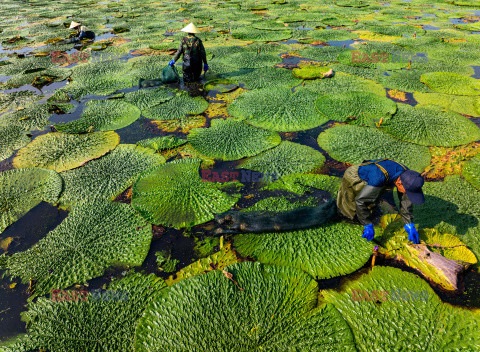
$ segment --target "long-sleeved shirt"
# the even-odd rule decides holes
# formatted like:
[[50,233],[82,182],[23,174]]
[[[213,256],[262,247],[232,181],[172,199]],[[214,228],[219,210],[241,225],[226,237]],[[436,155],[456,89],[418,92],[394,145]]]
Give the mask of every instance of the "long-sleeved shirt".
[[[355,198],[357,218],[362,225],[367,225],[372,223],[373,215],[371,208],[378,203],[379,198],[384,192],[393,188],[395,180],[405,171],[408,170],[404,165],[388,159],[377,159],[360,166],[358,173],[359,177],[368,183]],[[413,206],[406,193],[397,192],[400,203],[400,214],[403,220],[407,224],[413,222]]]
[[207,64],[206,53],[201,39],[195,36],[185,36],[181,41],[178,49],[173,59],[176,62],[183,53],[183,60],[185,65],[198,64],[202,63]]

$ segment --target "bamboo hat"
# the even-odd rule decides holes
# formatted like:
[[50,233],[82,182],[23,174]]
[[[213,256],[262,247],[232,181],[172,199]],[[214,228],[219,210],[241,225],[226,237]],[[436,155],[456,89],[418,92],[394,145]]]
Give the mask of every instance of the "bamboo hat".
[[197,29],[193,23],[191,23],[182,29],[180,30],[187,33],[199,33],[198,29]]
[[73,21],[72,21],[70,25],[69,29],[73,29],[81,25],[81,23]]

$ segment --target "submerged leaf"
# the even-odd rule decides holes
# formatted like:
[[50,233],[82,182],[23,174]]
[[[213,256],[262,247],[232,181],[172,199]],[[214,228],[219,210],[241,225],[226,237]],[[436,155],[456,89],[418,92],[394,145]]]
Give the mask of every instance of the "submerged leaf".
[[159,120],[170,120],[181,119],[188,115],[197,115],[203,113],[208,107],[208,102],[202,97],[191,97],[185,92],[179,92],[176,96],[162,104],[147,109],[142,111],[143,116],[150,119]]
[[18,152],[13,163],[16,168],[31,167],[41,167],[53,170],[59,172],[75,168],[81,166],[88,161],[92,159],[98,158],[112,150],[118,145],[120,138],[114,131],[100,132],[77,135],[73,135],[64,133],[50,133],[37,137],[29,144]]

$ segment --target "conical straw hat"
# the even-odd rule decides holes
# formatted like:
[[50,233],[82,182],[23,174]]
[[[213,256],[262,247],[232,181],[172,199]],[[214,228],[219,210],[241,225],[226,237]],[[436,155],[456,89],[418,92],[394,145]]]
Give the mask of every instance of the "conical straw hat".
[[198,29],[197,29],[193,23],[191,23],[182,29],[181,30],[181,31],[189,33],[199,33]]
[[81,23],[73,21],[72,21],[70,25],[69,29],[72,29],[76,27],[81,25]]

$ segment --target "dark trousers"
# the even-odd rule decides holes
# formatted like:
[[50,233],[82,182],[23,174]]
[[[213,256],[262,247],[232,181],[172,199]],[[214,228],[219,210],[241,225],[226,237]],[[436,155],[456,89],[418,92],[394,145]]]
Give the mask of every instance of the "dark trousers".
[[183,67],[183,81],[186,83],[192,83],[197,81],[200,80],[201,73],[202,71],[202,67],[201,63],[197,63],[193,64],[193,63],[188,65],[184,64]]

